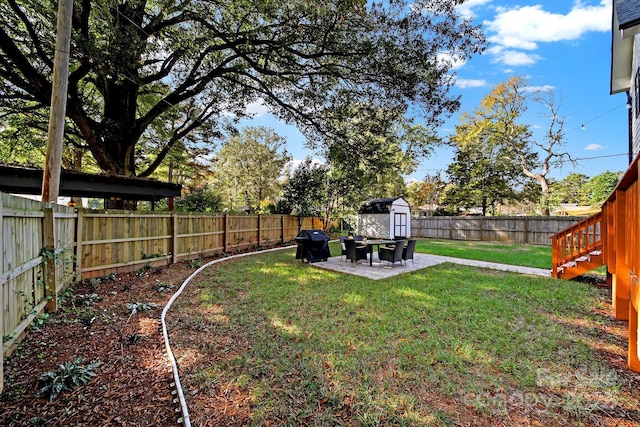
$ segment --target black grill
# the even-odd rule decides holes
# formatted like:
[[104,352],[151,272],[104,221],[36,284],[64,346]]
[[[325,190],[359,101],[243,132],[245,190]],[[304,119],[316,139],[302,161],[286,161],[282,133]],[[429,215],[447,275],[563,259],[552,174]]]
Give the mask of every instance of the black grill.
[[304,262],[313,262],[326,261],[331,256],[328,243],[330,239],[329,235],[322,230],[302,230],[295,239],[298,245],[296,255],[296,259],[300,259]]

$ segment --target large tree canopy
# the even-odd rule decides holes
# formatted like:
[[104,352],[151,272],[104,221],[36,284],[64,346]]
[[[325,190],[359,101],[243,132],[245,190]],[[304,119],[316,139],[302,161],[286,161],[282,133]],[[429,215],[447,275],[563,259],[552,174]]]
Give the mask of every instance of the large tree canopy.
[[[527,177],[536,181],[540,186],[540,205],[544,215],[549,215],[549,180],[547,175],[552,169],[568,161],[573,162],[568,152],[562,151],[566,143],[564,136],[564,117],[559,115],[559,108],[551,91],[540,92],[527,86],[527,81],[519,76],[513,76],[505,82],[494,86],[491,92],[485,96],[473,114],[463,114],[460,125],[456,129],[456,135],[452,136],[452,141],[462,147],[472,144],[482,144],[490,148],[497,146],[513,161],[518,163],[522,173]],[[545,112],[544,116],[548,121],[547,129],[541,139],[535,138],[531,129],[532,125],[521,123],[522,118],[531,100],[544,108]]]
[[[149,176],[178,145],[188,151],[191,144],[210,142],[223,133],[230,119],[244,114],[249,103],[264,102],[279,118],[298,125],[308,136],[340,134],[335,128],[336,117],[342,117],[346,108],[356,102],[419,119],[430,128],[459,107],[458,99],[450,95],[452,58],[462,61],[485,48],[481,29],[460,18],[455,9],[463,0],[433,0],[377,2],[358,0],[303,0],[279,1],[257,0],[75,0],[67,110],[70,141],[90,151],[99,168],[116,174]],[[56,5],[52,0],[0,0],[0,115],[39,115],[50,104]]]
[[517,163],[513,161],[509,148],[487,140],[467,144],[457,148],[454,156],[454,160],[447,169],[448,185],[444,192],[443,202],[451,207],[468,209],[473,208],[481,208],[483,217],[490,213],[495,214],[497,206],[507,201],[516,201],[521,196],[517,190],[523,183],[523,178]]

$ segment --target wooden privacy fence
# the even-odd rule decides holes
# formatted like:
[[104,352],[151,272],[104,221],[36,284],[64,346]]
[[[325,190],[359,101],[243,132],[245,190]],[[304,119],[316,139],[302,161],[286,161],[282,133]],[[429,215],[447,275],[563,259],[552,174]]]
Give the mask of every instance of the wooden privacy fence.
[[301,218],[284,215],[238,215],[124,212],[93,213],[78,211],[77,265],[79,278],[101,277],[111,273],[129,272],[145,267],[177,262],[183,260],[241,251],[256,246],[267,246],[293,241],[301,229],[322,228],[322,224],[317,218]]
[[[63,206],[51,206],[24,198],[14,197],[0,192],[0,240],[2,244],[2,256],[0,260],[0,328],[3,338],[3,354],[10,354],[19,339],[35,317],[47,307],[55,311],[58,293],[74,280],[74,258],[76,223],[76,216],[74,209]],[[0,365],[0,392],[3,387],[2,363]]]
[[[2,256],[0,260],[0,327],[3,337],[3,356],[9,356],[35,317],[46,309],[56,311],[58,294],[75,281],[177,262],[182,260],[241,251],[253,247],[274,245],[293,241],[301,229],[322,229],[322,222],[316,218],[301,218],[284,215],[239,215],[125,212],[119,211],[98,213],[80,210],[58,205],[49,205],[0,192],[0,239],[2,243]],[[3,371],[0,363],[0,393],[3,388]]]
[[456,217],[424,217],[412,219],[411,230],[412,236],[450,240],[490,241],[552,246],[551,236],[582,219],[581,217],[472,217],[454,216]]

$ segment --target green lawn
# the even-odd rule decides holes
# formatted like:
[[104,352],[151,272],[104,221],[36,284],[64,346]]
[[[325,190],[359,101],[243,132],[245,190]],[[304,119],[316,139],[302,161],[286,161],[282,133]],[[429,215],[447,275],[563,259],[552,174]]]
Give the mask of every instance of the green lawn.
[[[192,421],[214,420],[221,425],[418,426],[491,425],[609,425],[627,419],[640,420],[637,378],[624,369],[616,369],[604,360],[626,358],[624,335],[610,333],[621,326],[606,315],[609,305],[607,291],[583,283],[525,276],[447,264],[378,281],[327,271],[295,260],[295,249],[238,259],[205,270],[177,302],[170,329],[192,413]],[[420,242],[420,250],[439,248],[441,255],[469,254],[468,246],[456,254],[454,246],[430,240]],[[472,245],[475,253],[490,252],[491,245]],[[506,262],[508,249],[500,258],[485,258],[490,261]],[[538,253],[538,247],[526,247],[525,253]],[[227,413],[229,407],[235,407],[234,417]]]
[[416,252],[438,255],[501,263],[505,264],[547,269],[551,269],[551,246],[527,245],[491,242],[459,241],[428,239],[419,239],[416,248]]

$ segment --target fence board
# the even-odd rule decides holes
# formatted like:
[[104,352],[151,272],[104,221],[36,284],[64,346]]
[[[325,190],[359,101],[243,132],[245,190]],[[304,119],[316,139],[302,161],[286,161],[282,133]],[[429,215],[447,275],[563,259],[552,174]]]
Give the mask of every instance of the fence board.
[[[4,344],[4,348],[12,348],[16,340],[22,338],[18,334],[25,329],[20,326],[24,320],[44,307],[41,303],[45,301],[43,264],[45,260],[41,255],[44,246],[43,235],[44,208],[49,205],[21,197],[17,197],[4,193],[0,193],[0,234],[2,241],[2,263],[0,263],[1,314],[0,328],[4,336],[13,336],[12,340]],[[59,291],[73,281],[73,250],[75,243],[75,216],[74,209],[63,206],[52,205],[53,213],[53,227],[57,236],[55,244],[57,250],[51,253],[55,261],[55,269],[60,278]]]
[[282,235],[282,215],[270,215],[268,216],[262,216],[261,231],[262,237],[262,241],[264,246],[269,246],[276,243],[281,241]]
[[[102,276],[114,272],[119,273],[136,270],[145,265],[159,265],[164,263],[243,250],[259,246],[269,246],[279,243],[293,241],[302,228],[322,228],[322,222],[312,218],[301,218],[278,215],[229,215],[202,213],[142,213],[109,211],[108,213],[87,212],[80,214],[83,224],[77,228],[83,232],[79,239],[82,243],[79,253],[81,277],[85,278]],[[112,221],[111,227],[104,221]]]
[[490,241],[551,246],[551,236],[584,218],[578,217],[421,217],[412,219],[412,236],[417,237],[451,240]]

